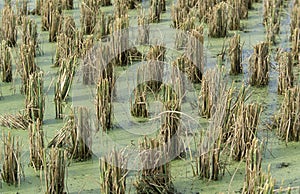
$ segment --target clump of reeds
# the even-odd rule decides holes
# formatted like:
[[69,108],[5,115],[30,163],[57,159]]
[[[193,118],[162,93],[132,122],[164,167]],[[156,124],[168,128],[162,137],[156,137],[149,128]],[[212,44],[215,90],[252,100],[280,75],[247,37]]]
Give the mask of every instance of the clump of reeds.
[[41,15],[42,11],[41,12],[42,9],[44,0],[35,0],[35,7],[31,12],[31,14],[36,15],[34,14],[38,15]]
[[298,86],[293,87],[295,88],[291,88],[285,91],[285,96],[278,114],[275,117],[275,123],[277,127],[277,130],[278,136],[287,142],[290,141],[299,141],[300,139],[300,127],[299,129],[300,123],[299,115],[300,111],[300,87]]
[[213,114],[214,111],[213,108],[216,105],[219,93],[220,92],[219,87],[221,86],[222,82],[222,78],[221,74],[222,70],[216,69],[212,69],[214,70],[208,70],[204,75],[202,80],[200,94],[198,100],[199,108],[199,112],[202,117],[210,118]]
[[278,63],[279,68],[278,87],[278,94],[282,94],[285,93],[286,90],[293,87],[294,79],[293,73],[293,69],[292,56],[290,52],[281,52],[280,54],[279,52]]
[[116,17],[111,30],[113,33],[111,37],[112,38],[111,43],[111,47],[113,56],[117,56],[113,59],[112,63],[117,66],[127,65],[129,61],[130,52],[129,47],[129,29],[128,31],[129,23],[129,18],[127,14],[125,16],[121,15],[121,17]]
[[239,161],[245,158],[247,150],[248,150],[250,145],[252,141],[255,137],[257,132],[257,128],[259,121],[260,115],[262,111],[262,107],[258,104],[257,103],[249,104],[245,104],[243,100],[241,100],[240,103],[236,104],[238,107],[236,111],[236,115],[233,115],[233,119],[234,123],[230,132],[231,133],[227,140],[228,143],[229,141],[230,149],[230,154],[235,160]]
[[294,63],[295,64],[300,63],[300,53],[299,55],[300,51],[300,28],[296,28],[294,31],[292,38],[292,52]]
[[104,12],[99,11],[99,19],[98,19],[96,28],[97,30],[97,37],[98,39],[107,38],[105,37],[112,33],[112,27],[114,18],[113,17],[111,14],[108,14]]
[[99,0],[100,5],[103,6],[108,6],[112,5],[111,0]]
[[11,6],[11,0],[4,0],[4,6]]
[[17,113],[19,114],[12,114],[0,115],[0,125],[4,127],[7,127],[13,129],[18,129],[27,130],[30,123],[30,121],[26,118],[25,114]]
[[117,18],[122,18],[127,16],[128,14],[128,7],[127,5],[128,1],[126,0],[115,0],[114,3],[114,17]]
[[280,14],[281,4],[281,0],[277,1],[273,0],[268,0],[264,1],[264,23],[263,23],[266,27],[267,34],[267,38],[268,42],[273,43],[275,43],[275,35],[279,33],[280,27]]
[[11,47],[16,45],[17,41],[17,18],[14,12],[12,7],[10,5],[6,5],[3,9],[2,12],[2,28],[1,26],[2,35],[3,39],[7,41],[8,45]]
[[90,111],[85,107],[76,107],[71,114],[67,115],[64,121],[64,125],[56,134],[52,140],[48,143],[48,148],[55,147],[59,148],[63,148],[67,151],[68,157],[77,161],[84,161],[90,159],[92,155],[92,141],[91,137],[92,123],[90,118]]
[[136,188],[136,192],[139,194],[144,193],[163,193],[170,194],[175,192],[174,186],[172,182],[170,166],[166,159],[167,155],[167,151],[163,145],[158,141],[154,139],[150,139],[145,138],[140,144],[140,156],[142,164],[142,169],[138,173],[137,181],[133,184]]
[[64,58],[71,58],[74,56],[80,57],[84,57],[86,55],[86,51],[92,46],[87,47],[87,43],[92,39],[88,38],[84,40],[83,39],[83,34],[79,31],[75,29],[71,29],[66,27],[73,27],[72,21],[71,23],[65,24],[64,30],[58,35],[57,40],[57,44],[56,49],[54,66],[56,67],[60,67]]
[[[176,93],[173,89],[173,88],[167,85],[164,85],[162,89],[163,97],[164,99],[163,104],[164,110],[161,116],[161,122],[160,133],[161,141],[166,143],[166,147],[168,151],[169,156],[179,156],[183,149],[180,137],[181,129],[181,113],[180,115],[181,107],[181,99],[179,98],[179,94]],[[180,82],[176,84],[180,84],[182,82]]]
[[102,80],[101,78],[97,85],[96,96],[96,112],[98,121],[103,131],[108,131],[112,126],[112,98],[111,94],[112,95],[110,87],[111,85],[108,78],[103,78]]
[[24,16],[28,15],[29,11],[28,10],[28,0],[17,0],[16,3],[17,20],[17,23],[20,24],[23,16]]
[[225,2],[221,2],[213,7],[212,12],[209,17],[208,27],[209,33],[208,31],[209,36],[217,38],[223,37],[227,36],[228,30],[228,8],[228,4]]
[[44,79],[43,72],[33,72],[29,77],[26,88],[27,88],[26,93],[25,103],[26,109],[26,116],[28,120],[33,121],[40,120],[42,123],[43,119],[44,113],[45,100],[43,88]]
[[62,9],[68,10],[72,10],[74,8],[74,4],[73,0],[62,0]]
[[50,153],[49,160],[48,158],[47,163],[44,164],[44,177],[46,189],[45,193],[48,194],[63,194],[65,189],[65,180],[66,168],[67,162],[66,151],[56,148],[51,148]]
[[47,31],[51,29],[51,26],[56,27],[59,23],[60,22],[55,20],[58,18],[58,15],[61,16],[62,12],[61,0],[50,0],[48,1],[44,1],[40,2],[41,4],[42,28],[43,31]]
[[73,40],[76,38],[76,26],[75,22],[74,17],[70,16],[66,16],[64,19],[64,21],[62,25],[61,33],[64,33],[65,35]]
[[159,23],[160,21],[161,14],[162,12],[162,7],[163,9],[162,5],[165,0],[152,0],[150,1],[149,16],[149,21],[153,23]]
[[[202,145],[198,147],[197,152],[198,156],[196,157],[195,166],[193,166],[193,175],[205,179],[214,180],[218,180],[220,175],[220,172],[222,172],[222,167],[220,162],[221,142],[221,138],[219,134],[217,138],[218,139],[214,139],[213,142],[205,142],[204,137],[201,137],[201,142],[203,142],[199,144]],[[215,130],[220,131],[220,128]],[[208,145],[211,144],[213,145]]]
[[188,13],[190,12],[190,7],[188,6],[188,2],[190,1],[184,1],[180,0],[175,3],[177,4],[173,4],[171,11],[171,16],[173,24],[172,25],[174,28],[179,29],[181,28],[182,23],[187,22],[186,18],[190,17],[188,15],[192,16]]
[[83,0],[81,4],[81,10],[80,8],[81,14],[80,20],[81,26],[81,31],[86,35],[88,35],[93,34],[97,22],[97,18],[99,7],[99,2],[92,0]]
[[251,142],[250,143],[250,147],[248,151],[247,152],[246,160],[245,173],[245,179],[243,188],[242,193],[274,193],[275,181],[272,177],[270,173],[270,164],[268,167],[268,172],[267,174],[262,171],[262,152],[261,154],[262,146],[262,142],[260,146],[256,138]]
[[207,22],[208,22],[208,18],[211,16],[209,16],[212,9],[219,1],[203,0],[201,0],[197,2],[198,9],[196,10],[198,10],[198,14],[197,14],[200,21]]
[[17,66],[18,71],[21,77],[22,82],[21,93],[23,94],[27,94],[27,88],[28,90],[27,84],[29,80],[31,74],[32,74],[38,70],[38,68],[35,62],[34,56],[35,52],[35,48],[32,42],[29,43],[32,43],[27,45],[23,44],[21,45],[20,50],[20,65]]
[[38,118],[36,121],[37,122],[30,123],[28,129],[29,133],[30,153],[30,165],[33,166],[34,169],[39,170],[41,169],[43,165],[44,149],[44,135],[41,122]]
[[55,103],[56,118],[58,119],[62,119],[63,117],[63,108],[69,93],[73,80],[78,61],[76,60],[78,60],[76,56],[71,56],[73,57],[66,58],[61,61],[60,68],[59,67],[57,82],[56,82],[54,90],[55,90],[55,95],[54,99]]
[[227,124],[230,111],[229,107],[231,106],[232,92],[231,90],[227,91],[226,88],[226,83],[220,82],[216,89],[214,109],[211,110],[212,114],[211,120],[207,129],[199,132],[199,141],[196,141],[196,148],[195,165],[192,165],[193,175],[202,178],[212,180],[218,180],[222,171],[224,174],[225,167],[221,160],[222,149],[223,149],[221,145],[223,136],[223,130]]
[[296,28],[300,29],[300,5],[299,1],[295,0],[293,4],[293,6],[291,16],[291,22],[290,27],[291,39],[294,35],[294,33]]
[[147,84],[150,89],[153,92],[157,92],[160,88],[162,84],[163,74],[164,69],[163,64],[164,66],[163,62],[165,61],[165,56],[166,50],[165,46],[157,44],[157,45],[150,46],[150,49],[147,55],[148,69],[150,79],[149,80]]
[[[251,1],[253,0],[243,0],[239,1],[239,8],[240,6],[239,12],[241,19],[247,19],[248,17],[248,13],[250,8],[251,8],[252,4]],[[249,6],[250,4],[250,7]]]
[[[195,12],[191,11],[186,15],[180,17],[182,17],[181,20],[183,21],[178,20],[176,23],[178,26],[175,27],[180,30],[176,31],[175,43],[175,47],[178,49],[186,48],[187,44],[188,44],[187,40],[191,34],[187,33],[195,29],[195,23],[196,21]],[[182,11],[185,9],[181,10]]]
[[2,70],[2,81],[5,82],[11,82],[13,78],[12,75],[12,59],[11,50],[8,44],[4,39],[1,43],[0,48],[0,67]]
[[228,54],[230,58],[231,67],[230,72],[230,74],[235,75],[242,73],[243,70],[242,65],[242,46],[240,43],[240,35],[236,33],[234,37],[230,39],[228,51]]
[[135,102],[131,102],[131,115],[137,117],[147,118],[148,116],[148,110],[146,98],[147,92],[146,84],[144,84],[144,77],[145,71],[144,73],[143,68],[138,68],[137,73],[137,81],[138,85],[137,86],[134,90],[134,94],[133,100]]
[[229,30],[240,30],[240,13],[241,9],[240,5],[241,5],[240,1],[234,0],[232,0],[228,3],[230,3],[230,6],[228,6],[228,12],[229,10],[228,17],[228,26]]
[[249,62],[249,66],[250,76],[249,83],[253,86],[263,86],[268,84],[269,80],[269,48],[268,43],[264,42],[263,42],[254,46],[254,52],[250,58]]
[[55,42],[57,41],[57,37],[61,30],[63,21],[63,17],[61,13],[57,10],[51,12],[51,20],[49,28],[49,42]]
[[91,152],[92,146],[92,123],[90,118],[90,114],[89,110],[85,107],[79,107],[74,110],[75,123],[74,121],[75,126],[71,129],[72,135],[72,147],[71,158],[82,161],[85,160],[90,159],[92,155],[92,150]]
[[123,149],[119,151],[114,150],[108,154],[100,159],[100,184],[101,192],[104,193],[125,194],[126,192],[126,177],[129,171],[127,169],[127,159]]
[[20,186],[22,176],[24,176],[24,172],[22,171],[21,160],[21,151],[19,139],[19,138],[12,137],[10,132],[8,130],[8,136],[3,133],[2,134],[3,145],[3,149],[4,147],[2,159],[3,166],[2,167],[1,176],[4,181],[10,185]]
[[36,52],[39,47],[38,42],[37,24],[36,24],[34,20],[31,19],[27,16],[25,16],[21,18],[22,24],[22,44],[26,45],[33,44],[33,45],[35,49],[34,56],[36,56]]
[[150,31],[149,20],[145,15],[144,10],[141,9],[140,13],[138,17],[138,36],[137,40],[138,44],[149,44],[149,37]]
[[187,63],[188,65],[186,71],[187,74],[192,83],[200,83],[202,79],[204,68],[204,45],[203,28],[204,27],[200,26],[191,31],[188,37],[187,42],[185,53],[185,55],[188,59],[191,62]]

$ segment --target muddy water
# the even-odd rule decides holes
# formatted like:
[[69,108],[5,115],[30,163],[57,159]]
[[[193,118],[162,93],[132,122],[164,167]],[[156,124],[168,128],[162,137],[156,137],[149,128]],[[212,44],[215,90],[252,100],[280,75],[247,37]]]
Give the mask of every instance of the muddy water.
[[[273,176],[277,181],[278,186],[284,181],[283,185],[295,187],[300,185],[300,166],[298,162],[300,157],[300,143],[289,143],[287,146],[276,138],[273,132],[265,131],[265,124],[269,122],[271,116],[278,110],[282,97],[277,95],[277,73],[275,69],[271,68],[269,86],[262,88],[258,88],[252,87],[253,95],[250,101],[256,101],[263,104],[264,110],[260,127],[259,138],[265,141],[263,167],[266,171],[268,165],[271,164],[271,172]],[[220,181],[213,181],[199,180],[192,176],[191,160],[177,160],[171,163],[173,180],[175,186],[177,190],[183,193],[199,193],[238,192],[243,185],[244,173],[244,162],[237,163],[229,160],[225,174]],[[45,131],[46,138],[46,142],[50,141],[54,134],[62,125],[64,121],[55,120],[55,113],[53,99],[53,87],[52,82],[56,77],[57,69],[52,67],[55,50],[56,45],[48,43],[48,32],[40,32],[40,37],[42,48],[44,55],[36,57],[36,61],[45,73],[45,92],[47,92],[45,117],[43,127]],[[244,41],[243,54],[243,62],[244,74],[237,76],[225,76],[229,83],[234,81],[237,88],[244,82],[247,84],[248,76],[248,59],[252,52],[252,46],[265,39],[264,28],[262,24],[262,3],[254,4],[254,9],[250,11],[248,20],[242,21],[243,30],[236,33],[241,34],[241,40]],[[93,160],[77,163],[73,162],[68,166],[67,179],[67,192],[72,193],[99,193],[99,163],[96,155]],[[22,183],[20,188],[7,186],[4,182],[0,188],[0,193],[43,193],[44,183],[39,177],[39,172],[35,172],[32,168],[28,167],[29,160],[28,139],[26,131],[13,130],[0,127],[5,133],[9,130],[14,134],[22,138],[23,151],[22,156],[23,166],[25,173],[25,179]],[[0,102],[0,114],[9,113],[16,113],[24,107],[24,97],[19,93],[20,85],[20,80],[16,79],[13,84],[0,83],[0,90],[3,97]],[[205,69],[213,68],[217,62],[216,55],[221,52],[223,44],[227,45],[229,39],[212,39],[207,36],[207,32],[205,32],[205,51],[207,58]],[[152,25],[152,29],[158,29],[161,34],[161,40],[164,40],[169,47],[172,47],[174,31],[170,27],[171,23],[170,19],[170,12],[163,14],[161,23]],[[120,128],[120,125],[116,124],[113,131],[108,134],[111,138],[124,146],[133,144],[137,145],[140,136],[131,134]],[[291,47],[288,41],[289,31],[289,15],[290,11],[287,6],[283,11],[281,26],[281,32],[277,40],[279,45],[285,49]],[[128,193],[135,193],[132,184],[135,180],[135,172],[133,171],[127,179]],[[79,4],[77,0],[75,4],[76,9],[72,11],[66,11],[65,14],[75,16],[77,26],[79,26]],[[136,12],[130,10],[131,24],[136,25]],[[158,110],[159,104],[149,106],[153,114]],[[224,64],[229,73],[229,64],[227,58]],[[202,118],[201,125],[205,127],[208,121]],[[120,74],[128,68],[118,68],[118,74]],[[33,17],[40,27],[40,17]],[[102,9],[107,12],[111,12],[112,8],[109,7]],[[174,52],[169,49],[168,54],[169,59]],[[289,167],[282,167],[281,163],[287,163]],[[296,77],[298,79],[298,69],[295,69]],[[33,1],[29,7],[34,8]],[[230,36],[234,34],[234,32],[230,32]],[[17,55],[16,50],[13,55]],[[196,84],[195,88],[200,88]],[[135,125],[130,126],[134,129]]]

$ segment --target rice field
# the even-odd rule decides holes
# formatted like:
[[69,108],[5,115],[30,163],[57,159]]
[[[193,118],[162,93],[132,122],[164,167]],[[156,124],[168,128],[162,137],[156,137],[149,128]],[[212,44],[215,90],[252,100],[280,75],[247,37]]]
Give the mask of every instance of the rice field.
[[116,194],[135,193],[179,193],[300,193],[300,165],[298,161],[300,154],[300,90],[299,86],[300,40],[300,0],[97,0],[2,0],[0,4],[0,152],[0,193],[112,193]]

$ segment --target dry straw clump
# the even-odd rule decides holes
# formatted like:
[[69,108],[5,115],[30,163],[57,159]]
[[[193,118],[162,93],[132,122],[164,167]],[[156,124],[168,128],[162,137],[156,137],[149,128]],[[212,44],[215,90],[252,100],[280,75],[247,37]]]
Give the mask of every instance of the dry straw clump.
[[293,69],[292,56],[290,52],[281,52],[280,54],[279,52],[278,62],[279,68],[278,87],[278,94],[282,94],[285,93],[286,90],[293,87],[294,80]]
[[240,25],[241,13],[240,13],[242,9],[241,8],[241,2],[237,0],[231,0],[229,1],[228,12],[229,10],[228,17],[229,15],[228,26],[229,30],[240,30]]
[[5,39],[10,47],[16,46],[17,40],[17,18],[14,12],[12,7],[9,5],[7,5],[3,8],[2,13],[2,24],[1,31],[3,39]]
[[268,84],[269,80],[269,45],[265,41],[254,46],[254,52],[250,58],[249,65],[250,76],[249,83],[253,86],[263,86]]
[[147,85],[149,89],[153,92],[158,92],[162,84],[163,78],[164,66],[163,61],[165,61],[165,56],[166,50],[165,46],[157,44],[158,45],[151,45],[149,51],[147,55],[148,69],[149,77],[151,81],[148,82]]
[[44,113],[45,100],[43,88],[44,79],[43,72],[33,72],[29,77],[29,79],[27,83],[27,90],[25,99],[26,113],[26,118],[31,121],[35,121],[38,120],[43,121]]
[[300,127],[299,129],[300,123],[299,117],[300,111],[299,113],[300,107],[300,87],[298,86],[293,87],[295,88],[291,88],[287,90],[286,90],[283,102],[282,103],[281,107],[278,114],[275,117],[275,123],[277,127],[277,130],[278,136],[287,142],[290,141],[299,141],[300,137]]
[[74,8],[74,4],[73,0],[61,0],[62,2],[62,9],[71,10]]
[[141,83],[134,89],[134,95],[133,99],[134,102],[131,101],[131,115],[137,117],[147,118],[149,113],[148,114],[147,98],[146,100],[147,92],[147,86],[148,85],[144,84],[144,79],[145,73],[143,68],[138,68],[137,73],[137,83]]
[[[43,1],[41,4],[41,10],[42,30],[45,31],[50,31],[49,38],[54,35],[57,31],[54,31],[61,22],[57,20],[60,15],[61,18],[62,10],[61,1],[59,0],[50,0],[48,1]],[[52,28],[53,30],[50,29]]]
[[127,157],[124,150],[118,151],[114,150],[106,156],[101,158],[100,161],[100,182],[101,192],[104,193],[125,194],[126,192],[126,177],[129,172],[127,169]]
[[41,8],[42,10],[44,0],[35,0],[35,6],[34,10],[31,11],[31,14],[35,15],[35,14],[40,16],[41,14]]
[[188,57],[189,61],[186,71],[188,76],[192,83],[199,83],[201,82],[204,70],[204,45],[203,28],[204,27],[200,26],[191,31],[188,37],[187,42],[185,53],[185,56]]
[[[45,192],[47,194],[63,194],[65,189],[65,182],[66,168],[67,162],[66,151],[56,148],[51,148],[49,155],[48,162],[46,163],[45,159],[44,162],[44,177],[46,189]],[[46,158],[45,155],[44,158]]]
[[180,137],[181,131],[182,133],[181,126],[181,99],[179,98],[179,94],[176,93],[173,89],[173,88],[167,85],[162,86],[163,99],[164,97],[163,104],[164,110],[162,114],[161,115],[161,122],[162,124],[160,130],[160,134],[161,142],[165,142],[166,144],[166,149],[168,150],[168,154],[171,154],[171,156],[178,156],[183,150],[182,143]]
[[158,23],[160,22],[160,18],[163,11],[166,11],[166,6],[165,8],[166,3],[165,0],[151,0],[150,3],[149,14],[149,18],[150,22],[154,23]]
[[299,64],[300,62],[300,53],[299,55],[300,51],[300,28],[296,28],[294,31],[293,35],[292,36],[292,52],[294,63],[295,64]]
[[18,129],[27,130],[30,123],[30,121],[26,118],[25,114],[17,113],[19,114],[12,114],[0,115],[0,125],[4,127],[7,127],[13,129]]
[[235,75],[240,74],[243,72],[242,61],[242,46],[240,43],[240,36],[239,34],[235,34],[233,38],[231,38],[229,43],[228,54],[230,58],[231,69],[230,70],[230,74]]
[[42,128],[42,124],[40,120],[38,118],[37,121],[29,124],[28,130],[29,132],[30,153],[30,165],[33,166],[34,169],[39,170],[41,169],[43,165],[44,149],[44,133]]
[[91,114],[89,110],[85,107],[80,107],[76,108],[74,112],[75,112],[74,117],[75,115],[74,122],[75,126],[71,129],[72,135],[72,147],[71,158],[82,161],[86,160],[91,158],[92,154],[92,129]]
[[198,98],[199,110],[200,115],[203,117],[210,118],[213,114],[214,110],[212,109],[216,106],[218,97],[219,97],[219,92],[220,92],[219,88],[223,82],[222,77],[220,74],[222,70],[216,69],[212,69],[214,70],[208,70],[204,75],[202,80],[200,94]]
[[28,86],[28,84],[30,76],[31,75],[39,69],[35,62],[35,57],[34,59],[35,52],[35,48],[32,42],[31,41],[29,45],[22,44],[20,48],[20,63],[21,64],[17,65],[17,69],[21,77],[22,82],[21,93],[23,94],[27,94]]
[[37,25],[35,21],[31,19],[27,16],[23,16],[21,19],[22,27],[22,44],[29,45],[29,44],[33,44],[35,49],[34,56],[36,56],[36,52],[39,48],[38,36],[37,29]]
[[110,14],[103,12],[99,11],[99,17],[97,21],[96,28],[96,33],[93,34],[96,34],[97,39],[105,39],[108,35],[112,33],[112,27],[114,20],[114,18],[112,14]]
[[262,169],[262,147],[262,143],[259,145],[258,141],[255,137],[250,144],[251,144],[249,150],[247,150],[246,162],[245,171],[245,178],[242,193],[275,193],[274,186],[275,188],[275,179],[271,177],[270,170],[270,164],[268,167],[268,173],[263,172]]
[[264,20],[263,24],[265,25],[267,33],[267,41],[270,43],[275,43],[275,35],[279,33],[280,27],[280,11],[282,3],[282,1],[281,0],[277,1],[273,0],[268,0],[264,1]]
[[59,148],[63,148],[67,151],[68,157],[77,161],[84,161],[90,159],[92,155],[92,150],[91,152],[92,144],[91,133],[92,129],[92,125],[90,117],[90,111],[85,107],[76,107],[70,115],[66,116],[63,127],[58,131],[52,140],[48,143],[48,148],[55,147]]
[[111,0],[99,0],[100,5],[103,6],[108,6],[112,5]]
[[176,2],[177,3],[172,5],[171,14],[171,18],[173,23],[172,26],[177,29],[179,29],[181,28],[183,23],[185,22],[189,22],[187,20],[187,18],[191,18],[192,15],[190,13],[191,10],[188,4],[189,2],[190,1],[186,1],[180,0]]
[[16,20],[18,20],[17,23],[20,24],[23,16],[24,16],[28,15],[29,11],[28,10],[28,0],[17,0],[16,3],[16,10],[18,19]]
[[66,99],[68,96],[73,80],[78,61],[77,57],[73,55],[73,57],[63,59],[61,63],[61,65],[58,72],[58,76],[57,81],[55,85],[54,92],[55,90],[55,98],[54,96],[56,117],[58,119],[62,119],[63,117],[63,111],[64,103],[66,103]]
[[140,153],[139,155],[141,159],[143,169],[138,172],[137,180],[134,184],[137,194],[148,193],[162,193],[171,194],[175,192],[174,186],[172,182],[170,164],[166,162],[167,155],[167,151],[164,146],[165,145],[154,139],[150,139],[145,138],[140,144]]
[[1,176],[4,181],[10,185],[20,186],[22,176],[24,176],[24,173],[22,169],[21,162],[21,150],[20,145],[19,138],[15,139],[15,137],[11,136],[10,132],[9,131],[7,136],[3,133],[2,132],[3,148],[3,154],[2,161],[3,165],[2,167]]
[[12,75],[12,57],[11,50],[8,43],[4,40],[3,40],[0,45],[0,67],[2,70],[2,81],[5,82],[11,82],[13,78]]
[[103,131],[107,131],[111,129],[112,125],[112,116],[113,112],[112,101],[112,95],[110,87],[111,84],[107,78],[103,78],[105,79],[100,79],[100,80],[97,85],[96,96],[96,112],[98,121],[100,125],[99,127],[101,127]]
[[[201,178],[213,180],[218,180],[221,172],[224,171],[225,167],[222,163],[221,159],[222,149],[221,145],[222,141],[223,129],[226,126],[230,112],[229,109],[231,101],[231,91],[226,91],[226,83],[220,82],[217,89],[214,99],[215,102],[214,107],[211,111],[212,118],[207,129],[199,132],[199,140],[196,139],[197,144],[196,151],[196,155],[194,164],[192,165],[193,175]],[[217,74],[221,73],[215,70],[213,73]],[[217,77],[222,75],[214,75]]]
[[61,30],[63,21],[63,17],[61,13],[58,11],[56,10],[51,12],[51,20],[49,28],[49,42],[55,42],[57,41],[57,37],[59,34]]
[[149,37],[150,31],[149,20],[146,16],[144,12],[145,11],[141,9],[138,18],[138,36],[137,40],[138,44],[149,44]]
[[220,38],[221,37],[226,37],[228,32],[228,3],[224,2],[221,2],[213,7],[212,11],[209,17],[208,28],[208,33],[210,37]]
[[93,34],[97,21],[97,17],[99,9],[100,4],[98,1],[92,0],[83,0],[81,4],[81,10],[80,8],[81,15],[80,19],[81,27],[81,31],[84,33],[82,34],[88,35]]
[[296,28],[300,28],[300,4],[299,0],[294,0],[291,16],[291,22],[290,27],[291,27],[290,31],[291,33],[291,37],[295,36],[294,35],[295,30]]
[[257,132],[257,128],[259,121],[260,115],[262,111],[262,107],[258,104],[254,103],[255,104],[244,104],[244,101],[241,101],[241,104],[236,104],[239,106],[237,110],[237,114],[233,116],[233,123],[231,131],[228,133],[230,134],[227,141],[229,143],[230,147],[230,154],[234,159],[239,161],[245,158],[247,150],[249,149],[249,146],[254,138],[255,138]]

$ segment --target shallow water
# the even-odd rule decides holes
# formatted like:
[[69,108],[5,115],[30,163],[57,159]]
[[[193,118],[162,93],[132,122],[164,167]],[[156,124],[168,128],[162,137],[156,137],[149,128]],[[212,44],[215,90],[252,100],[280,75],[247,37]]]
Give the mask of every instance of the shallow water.
[[[268,86],[263,88],[250,87],[254,94],[250,100],[262,103],[264,107],[260,129],[259,138],[265,140],[263,167],[266,171],[268,164],[271,164],[271,172],[277,181],[278,186],[284,180],[284,186],[290,186],[295,187],[300,185],[300,165],[298,162],[300,154],[300,143],[289,143],[287,146],[276,138],[274,133],[265,131],[265,123],[269,122],[271,116],[278,110],[282,97],[277,95],[277,74],[276,70],[271,68],[270,73],[270,82]],[[200,193],[238,192],[243,185],[244,175],[244,162],[238,163],[229,161],[225,174],[220,181],[215,181],[199,180],[192,176],[191,160],[176,160],[171,163],[173,180],[176,189],[183,193],[191,193],[202,192]],[[49,142],[57,130],[63,125],[63,121],[59,120],[55,120],[55,113],[53,99],[53,88],[52,81],[57,77],[56,73],[57,69],[52,67],[56,44],[52,43],[48,43],[48,32],[40,32],[40,37],[42,48],[44,55],[36,57],[36,61],[45,73],[45,91],[47,91],[45,115],[43,127],[45,131],[46,143]],[[253,50],[252,46],[265,39],[264,28],[262,24],[262,3],[254,4],[254,9],[250,11],[248,20],[241,21],[244,27],[243,31],[236,32],[241,34],[241,40],[244,41],[243,54],[243,74],[238,76],[226,76],[227,82],[235,81],[237,89],[243,82],[248,83],[248,59]],[[68,166],[67,175],[67,192],[72,193],[99,193],[99,165],[98,158],[95,156],[92,160],[85,162],[73,162]],[[28,167],[29,159],[28,140],[26,131],[13,130],[0,127],[5,133],[9,130],[14,134],[22,138],[23,145],[22,162],[24,166],[25,176],[25,180],[21,183],[21,187],[7,186],[4,182],[0,188],[0,193],[43,193],[44,183],[40,181],[39,172],[35,172],[32,168]],[[24,107],[24,98],[19,92],[19,81],[17,80],[11,84],[0,83],[0,89],[3,97],[0,101],[0,114],[9,113],[16,113]],[[207,61],[204,69],[213,68],[216,63],[216,55],[221,52],[223,42],[226,46],[229,39],[213,39],[208,37],[206,31],[205,36],[205,50]],[[122,122],[127,122],[125,116],[123,121],[122,119],[116,123],[114,129],[109,133],[109,137],[114,141],[124,146],[133,144],[137,145],[141,135],[134,135],[121,128]],[[173,47],[174,42],[172,36],[176,32],[170,28],[170,13],[168,12],[162,15],[162,22],[158,24],[151,24],[152,28],[157,34],[152,35],[155,37],[161,37],[169,48]],[[290,46],[288,41],[289,31],[289,18],[287,13],[290,13],[289,8],[285,8],[281,23],[281,35],[276,39],[280,42],[277,44],[287,50]],[[135,170],[128,175],[127,186],[127,193],[134,193],[134,189],[132,185],[135,179]],[[77,0],[75,4],[76,9],[72,11],[66,11],[65,15],[73,15],[76,20],[77,27],[79,24],[79,4]],[[136,24],[136,12],[130,11],[131,22],[132,26]],[[150,105],[153,114],[159,111],[160,104],[154,105]],[[286,168],[278,168],[278,164],[283,162],[291,164]],[[121,111],[123,103],[116,104],[115,111]],[[172,59],[173,49],[168,49],[168,57]],[[207,120],[201,119],[201,126],[205,127],[207,124]],[[119,75],[125,71],[127,68],[118,68]],[[39,17],[33,17],[39,26],[41,21]],[[225,64],[228,73],[229,71],[229,63],[227,58]],[[108,7],[102,10],[107,12],[111,12],[112,8]],[[151,124],[145,122],[144,127],[151,127]],[[137,130],[134,124],[131,124],[132,130]],[[33,0],[29,6],[33,7]],[[231,37],[235,32],[230,32]],[[188,107],[187,103],[182,105]],[[299,74],[296,68],[295,73]],[[296,76],[298,83],[299,81],[298,76]],[[151,135],[155,135],[154,131]]]

